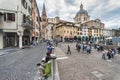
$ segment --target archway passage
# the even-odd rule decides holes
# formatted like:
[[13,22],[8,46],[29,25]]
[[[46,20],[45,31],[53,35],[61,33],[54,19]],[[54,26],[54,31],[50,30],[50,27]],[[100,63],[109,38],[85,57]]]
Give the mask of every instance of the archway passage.
[[23,37],[22,42],[23,46],[27,46],[31,44],[30,38],[30,34],[31,34],[29,29],[25,29],[23,33]]

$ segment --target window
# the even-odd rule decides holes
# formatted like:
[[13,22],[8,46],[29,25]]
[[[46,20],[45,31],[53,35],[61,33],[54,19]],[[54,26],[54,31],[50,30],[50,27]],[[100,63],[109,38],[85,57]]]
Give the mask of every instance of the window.
[[15,14],[13,13],[7,13],[7,20],[11,21],[15,21]]
[[28,0],[31,2],[32,4],[32,0]]
[[26,21],[26,16],[27,15],[23,14],[23,23],[27,22]]
[[38,22],[39,22],[39,17],[36,17]]
[[51,28],[52,32],[54,30],[52,26]]
[[15,21],[15,13],[4,13],[4,21]]
[[85,16],[84,18],[84,22],[86,20]]
[[6,21],[6,13],[4,13],[4,21]]
[[24,0],[22,0],[22,4],[25,9],[27,9],[27,2]]

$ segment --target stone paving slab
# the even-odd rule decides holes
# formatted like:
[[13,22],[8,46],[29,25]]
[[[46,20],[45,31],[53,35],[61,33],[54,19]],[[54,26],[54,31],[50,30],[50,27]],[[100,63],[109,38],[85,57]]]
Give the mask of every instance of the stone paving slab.
[[65,53],[58,47],[55,47],[54,53],[55,51],[56,57],[60,58],[58,57],[66,57]]
[[61,49],[58,49],[59,53],[57,54],[59,58],[59,54],[61,56],[65,56],[69,57],[67,59],[59,60],[58,61],[58,68],[60,76],[60,80],[120,80],[120,64],[117,62],[120,61],[120,56],[117,54],[114,59],[110,60],[112,61],[110,62],[106,60],[102,60],[101,58],[101,54],[102,56],[101,52],[99,52],[93,49],[91,54],[84,53],[81,51],[82,52],[77,52],[75,48],[75,44],[74,43],[70,44],[72,43],[69,44],[71,48],[72,55],[66,55],[66,53],[68,42],[67,44],[63,43],[65,44],[60,44],[62,45],[58,47]]
[[22,49],[16,48],[10,48],[8,49],[4,49],[0,50],[0,56],[3,55],[7,54],[8,53],[12,53],[20,50]]

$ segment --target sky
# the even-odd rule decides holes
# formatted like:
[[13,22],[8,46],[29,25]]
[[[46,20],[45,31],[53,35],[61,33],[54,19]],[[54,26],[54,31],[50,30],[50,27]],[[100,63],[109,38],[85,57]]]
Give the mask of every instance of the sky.
[[49,18],[53,18],[57,16],[61,17],[60,18],[60,19],[65,20],[72,22],[74,21],[73,19],[78,11],[79,11],[81,2],[82,2],[84,9],[87,10],[88,14],[90,15],[90,19],[93,20],[94,20],[98,18],[105,24],[105,28],[112,29],[120,28],[120,0],[37,0],[38,7],[40,12],[40,16],[41,15],[43,4],[44,2],[45,4],[47,16]]

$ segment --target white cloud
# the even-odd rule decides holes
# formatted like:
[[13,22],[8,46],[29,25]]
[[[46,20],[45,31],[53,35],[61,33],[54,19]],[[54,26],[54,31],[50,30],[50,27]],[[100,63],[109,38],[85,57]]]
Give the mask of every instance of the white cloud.
[[[106,28],[110,28],[117,27],[120,25],[120,22],[117,20],[120,20],[119,14],[120,14],[120,11],[118,11],[118,13],[114,13],[114,9],[115,10],[119,8],[120,10],[120,0],[85,0],[82,2],[84,6],[84,9],[88,11],[88,13],[91,17],[91,19],[100,18],[102,22],[103,21],[105,24]],[[73,19],[78,11],[79,11],[81,1],[80,3],[80,0],[47,0],[45,1],[47,13],[48,17],[53,17],[58,16],[62,19],[66,20],[73,21]],[[44,0],[37,0],[39,6],[40,12],[41,14],[42,8],[42,7]]]

